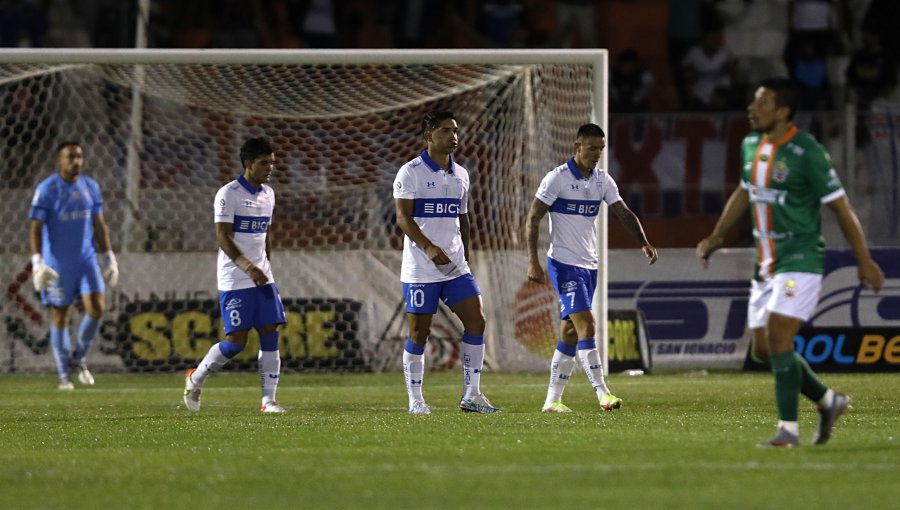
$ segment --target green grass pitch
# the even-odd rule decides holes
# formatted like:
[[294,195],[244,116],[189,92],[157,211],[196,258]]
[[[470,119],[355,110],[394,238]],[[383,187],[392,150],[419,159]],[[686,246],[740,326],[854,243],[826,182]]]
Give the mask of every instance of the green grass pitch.
[[825,382],[854,396],[853,410],[841,420],[829,445],[809,446],[817,415],[809,402],[801,402],[802,447],[794,450],[762,450],[754,444],[772,435],[776,418],[770,374],[715,373],[705,376],[672,375],[610,376],[610,385],[625,402],[621,410],[602,413],[582,373],[575,375],[567,390],[566,401],[576,412],[571,415],[545,415],[539,412],[546,388],[546,374],[484,374],[482,388],[503,415],[468,415],[457,411],[461,375],[454,373],[426,374],[424,392],[434,412],[431,416],[408,416],[402,374],[286,374],[280,383],[279,400],[290,412],[285,415],[261,415],[258,410],[259,383],[256,374],[217,374],[207,381],[200,414],[189,414],[181,400],[181,375],[139,375],[97,374],[97,386],[66,393],[56,390],[52,376],[0,376],[0,509],[172,509],[517,508],[663,508],[667,509],[740,508],[816,509],[895,508],[900,494],[900,377],[896,375],[824,375]]

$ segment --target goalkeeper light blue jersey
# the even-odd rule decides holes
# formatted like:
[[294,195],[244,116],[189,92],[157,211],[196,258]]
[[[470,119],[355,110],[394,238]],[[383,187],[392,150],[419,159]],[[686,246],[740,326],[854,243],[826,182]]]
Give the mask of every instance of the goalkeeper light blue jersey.
[[[267,275],[268,283],[274,283],[271,267],[266,251],[266,238],[275,205],[274,189],[264,183],[258,190],[241,176],[219,189],[215,197],[214,208],[214,223],[233,223],[234,241],[243,254]],[[218,290],[223,291],[236,290],[255,287],[254,283],[244,270],[237,266],[220,247],[218,253],[217,274]]]
[[42,221],[44,225],[42,232],[42,255],[47,264],[59,271],[77,267],[84,261],[96,262],[96,253],[94,245],[93,215],[102,214],[103,206],[100,189],[96,181],[86,175],[80,175],[74,183],[67,182],[58,173],[45,179],[36,187],[29,214],[30,219]]
[[419,156],[403,165],[395,178],[393,198],[414,200],[413,219],[427,238],[444,250],[451,260],[449,264],[437,266],[422,249],[405,236],[401,272],[401,281],[407,283],[432,283],[450,280],[471,272],[466,261],[460,230],[459,215],[467,213],[469,181],[468,170],[454,162],[451,154],[449,169],[444,170],[423,151]]
[[544,177],[535,196],[550,207],[549,214],[550,236],[551,240],[548,256],[558,262],[587,269],[597,269],[596,231],[596,219],[601,201],[611,205],[621,200],[616,182],[603,170],[595,168],[589,178],[584,178],[575,165],[574,158],[570,158],[566,163],[555,168]]

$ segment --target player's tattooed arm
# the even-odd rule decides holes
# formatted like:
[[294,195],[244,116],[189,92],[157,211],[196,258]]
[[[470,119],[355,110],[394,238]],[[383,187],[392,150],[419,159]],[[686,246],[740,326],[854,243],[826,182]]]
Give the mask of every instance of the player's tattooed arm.
[[638,218],[627,206],[623,199],[610,206],[610,210],[617,216],[623,225],[633,238],[637,240],[641,245],[642,250],[652,264],[656,262],[658,258],[657,250],[649,242]]

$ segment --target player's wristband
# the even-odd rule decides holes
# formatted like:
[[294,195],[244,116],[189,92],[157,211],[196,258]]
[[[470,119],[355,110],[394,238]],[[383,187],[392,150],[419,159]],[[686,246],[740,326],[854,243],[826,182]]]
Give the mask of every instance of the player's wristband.
[[249,272],[250,268],[254,266],[252,262],[244,255],[240,255],[234,259],[235,264],[246,272]]
[[37,268],[43,265],[44,265],[44,260],[41,254],[37,253],[36,253],[31,256],[31,260],[32,268]]

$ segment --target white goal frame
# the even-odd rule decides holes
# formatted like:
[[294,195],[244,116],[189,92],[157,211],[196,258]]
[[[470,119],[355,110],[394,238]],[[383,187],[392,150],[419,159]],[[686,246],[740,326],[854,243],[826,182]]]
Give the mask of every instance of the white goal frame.
[[[151,64],[245,64],[249,65],[346,64],[350,65],[395,64],[502,64],[511,65],[546,64],[576,64],[593,66],[592,105],[591,120],[608,132],[608,51],[604,49],[524,50],[275,50],[253,49],[248,50],[122,49],[17,48],[0,50],[0,64],[44,64],[67,65],[112,64],[135,65],[136,76],[141,76],[141,66]],[[606,320],[608,309],[608,246],[607,207],[603,203],[597,218],[598,228],[597,242],[599,262],[598,291],[595,295],[593,310],[601,340],[601,353],[604,370],[608,373],[608,325]],[[140,129],[133,129],[128,152],[128,181],[126,195],[129,199],[135,196],[139,162],[137,149],[140,145]],[[131,114],[133,127],[139,125],[141,113],[140,94],[134,94]],[[603,152],[600,163],[602,168],[608,169],[608,151]],[[134,86],[136,91],[140,91],[141,84],[138,78]],[[129,228],[127,219],[123,228]]]

